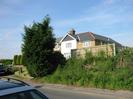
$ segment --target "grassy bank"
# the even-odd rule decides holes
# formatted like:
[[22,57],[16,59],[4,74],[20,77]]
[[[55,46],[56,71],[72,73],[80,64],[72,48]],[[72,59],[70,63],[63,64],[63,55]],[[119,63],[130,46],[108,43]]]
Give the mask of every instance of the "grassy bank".
[[[71,85],[75,86],[92,87],[110,89],[117,90],[121,89],[128,90],[133,90],[133,61],[132,63],[133,55],[133,51],[131,48],[130,50],[126,50],[119,53],[115,56],[111,57],[106,55],[105,53],[101,52],[98,55],[94,56],[89,52],[90,53],[87,53],[85,58],[73,58],[69,59],[65,65],[66,66],[58,66],[57,70],[52,74],[38,79],[41,80],[43,82],[54,83]],[[121,61],[122,59],[122,63]]]

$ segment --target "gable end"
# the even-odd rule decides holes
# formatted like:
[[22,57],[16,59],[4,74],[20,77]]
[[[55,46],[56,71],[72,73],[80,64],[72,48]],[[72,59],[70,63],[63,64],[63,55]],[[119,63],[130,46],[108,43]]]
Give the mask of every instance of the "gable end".
[[75,40],[73,38],[68,35],[63,39],[62,43],[64,41]]

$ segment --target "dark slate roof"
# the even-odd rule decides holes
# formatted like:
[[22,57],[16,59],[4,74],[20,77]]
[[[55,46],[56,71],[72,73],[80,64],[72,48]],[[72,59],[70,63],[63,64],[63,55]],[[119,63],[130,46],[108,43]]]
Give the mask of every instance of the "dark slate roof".
[[8,89],[18,87],[20,87],[24,85],[13,83],[6,81],[1,81],[0,79],[0,90]]
[[110,38],[96,34],[93,33],[93,37],[94,36],[96,40],[109,41]]
[[73,40],[75,38],[73,38],[68,35],[62,40],[65,41]]
[[100,40],[105,41],[112,40],[110,38],[96,34],[95,34],[91,32],[84,32],[86,33],[81,33],[77,34],[79,37],[81,41],[90,40]]
[[78,40],[78,36],[77,35],[73,35],[69,34],[70,35],[76,39]]
[[121,44],[110,38],[105,36],[103,36],[96,34],[92,33],[96,40],[101,40],[106,42],[113,43],[117,44],[119,46],[123,46]]
[[[84,33],[80,33],[75,35],[71,35],[72,36],[76,39],[81,41],[87,41],[87,40],[101,40],[101,41],[109,42],[109,43],[116,43],[117,45],[122,46],[121,44],[115,41],[113,39],[110,38],[105,36],[99,35],[91,32],[84,32]],[[56,39],[56,42],[59,42],[62,39],[62,37]],[[70,35],[70,34],[69,34]]]
[[76,35],[79,37],[80,41],[93,40],[94,40],[94,38],[91,33],[92,32],[86,32],[84,33],[80,33]]

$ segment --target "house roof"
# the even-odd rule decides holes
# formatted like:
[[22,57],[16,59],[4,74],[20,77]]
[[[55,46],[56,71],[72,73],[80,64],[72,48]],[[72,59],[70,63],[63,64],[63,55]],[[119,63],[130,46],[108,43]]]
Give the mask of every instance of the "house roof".
[[96,34],[93,33],[94,36],[96,40],[100,40],[111,43],[114,43],[120,46],[123,46],[121,44],[110,38],[105,36],[103,36]]
[[76,35],[78,36],[80,41],[93,40],[94,40],[94,38],[91,33],[92,32],[87,32],[83,33],[80,33]]
[[[100,35],[90,32],[83,32],[85,33],[80,33],[73,35],[71,35],[71,36],[79,41],[83,41],[92,40],[99,40],[112,43],[116,43],[117,45],[121,45],[121,44],[108,37]],[[61,37],[62,38],[57,38],[56,42],[57,40],[58,42],[64,39],[67,35],[63,38]],[[70,35],[69,33],[68,35]]]

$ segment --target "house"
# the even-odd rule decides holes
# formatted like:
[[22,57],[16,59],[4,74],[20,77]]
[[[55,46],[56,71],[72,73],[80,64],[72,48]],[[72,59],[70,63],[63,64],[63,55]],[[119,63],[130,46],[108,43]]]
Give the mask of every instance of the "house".
[[71,29],[64,37],[60,38],[59,37],[56,41],[56,45],[54,49],[56,51],[60,51],[67,59],[73,55],[84,56],[87,49],[88,50],[94,52],[92,53],[96,53],[101,50],[102,50],[112,55],[113,53],[115,56],[116,48],[120,49],[121,47],[122,49],[122,45],[119,43],[108,37],[102,36],[91,32],[77,33],[76,35],[76,31],[73,29]]

